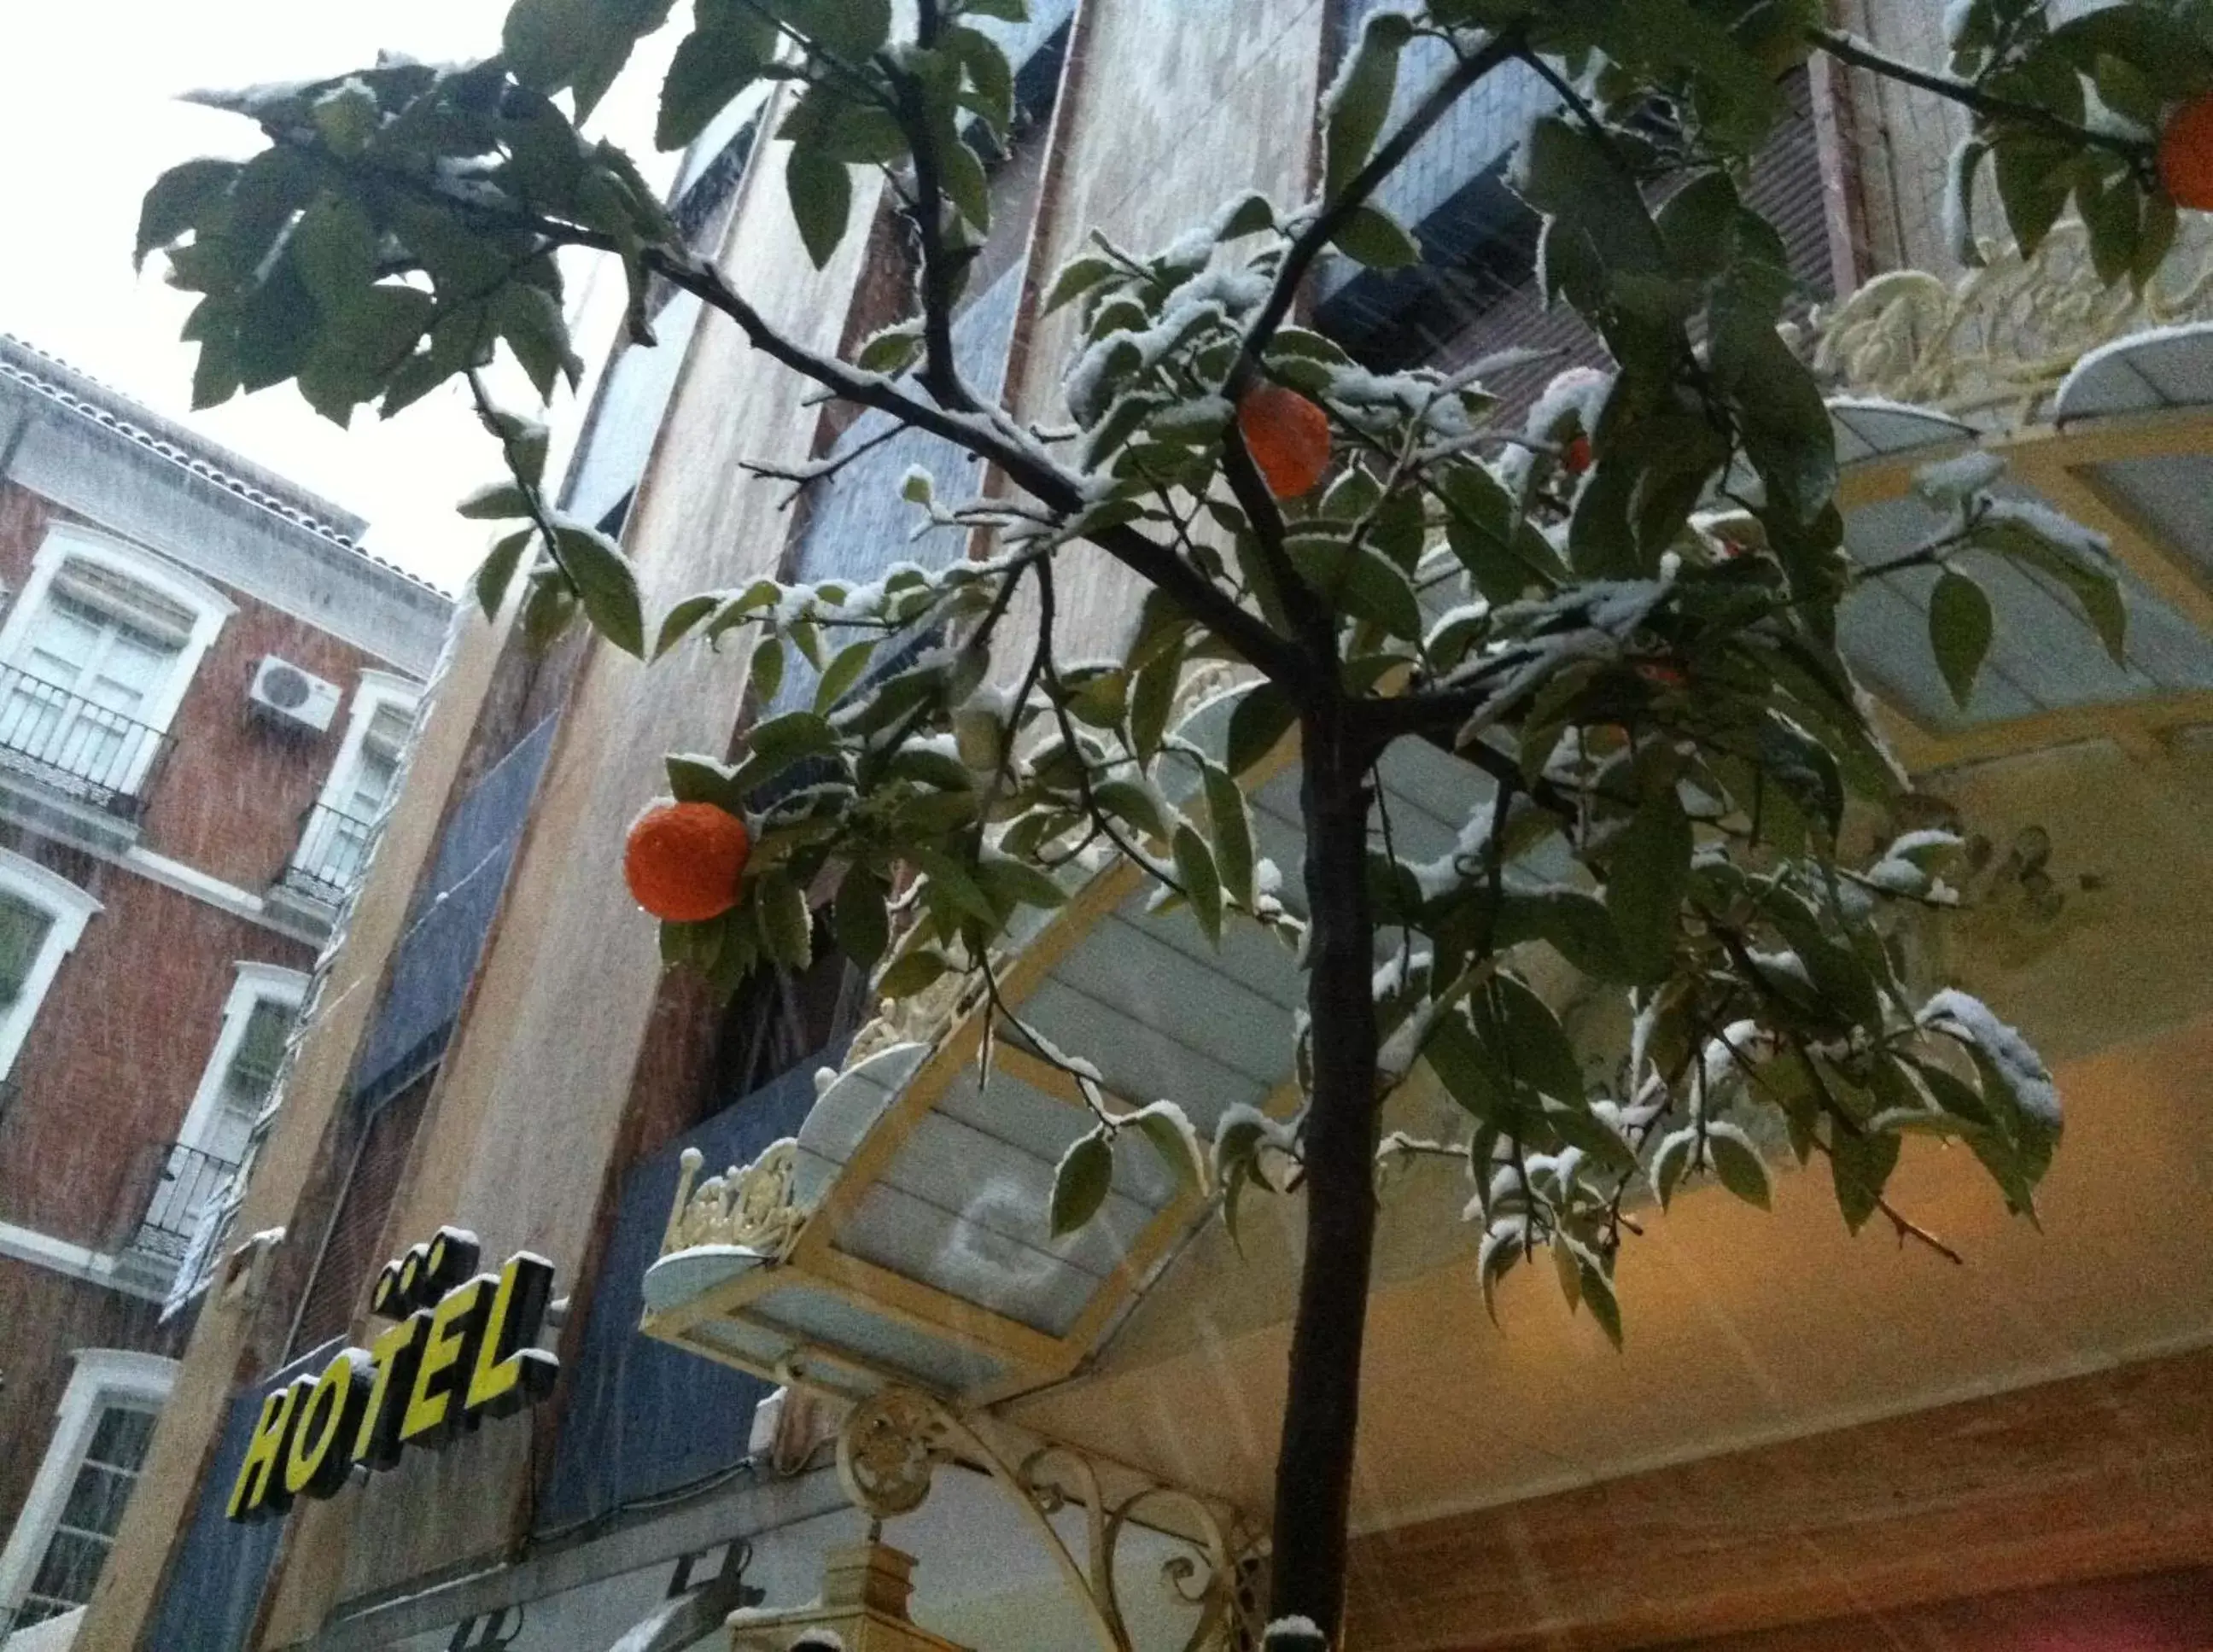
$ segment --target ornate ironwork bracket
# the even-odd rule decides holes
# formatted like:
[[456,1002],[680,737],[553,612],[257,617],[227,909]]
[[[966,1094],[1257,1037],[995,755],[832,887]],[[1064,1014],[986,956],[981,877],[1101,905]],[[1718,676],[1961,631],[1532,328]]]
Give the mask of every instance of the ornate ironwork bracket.
[[1950,282],[1923,271],[1897,271],[1875,277],[1816,321],[1815,369],[1848,392],[1937,406],[1962,418],[2009,421],[2030,417],[2087,353],[2132,332],[2213,318],[2213,227],[2192,216],[2161,269],[2139,290],[2126,282],[2110,286],[2099,277],[2090,256],[2087,231],[2078,219],[2064,219],[2028,258],[2012,247],[1984,246],[1984,264]]
[[[1101,1652],[1134,1652],[1117,1578],[1117,1555],[1133,1525],[1170,1533],[1192,1548],[1163,1565],[1161,1582],[1175,1599],[1200,1613],[1185,1652],[1235,1652],[1259,1644],[1261,1532],[1238,1512],[1180,1488],[1161,1485],[1052,1442],[1012,1455],[933,1396],[893,1386],[857,1405],[842,1429],[836,1453],[840,1478],[852,1501],[877,1521],[911,1513],[924,1503],[939,1465],[957,1462],[985,1472],[1013,1498],[1088,1611]],[[1071,1506],[1085,1514],[1085,1534],[1080,1553],[1064,1539],[1051,1516]]]
[[794,1200],[794,1184],[797,1159],[796,1142],[788,1137],[769,1146],[750,1167],[735,1167],[694,1187],[695,1180],[705,1160],[698,1149],[687,1149],[680,1157],[681,1173],[663,1246],[663,1255],[701,1246],[724,1245],[754,1249],[780,1262],[787,1258],[808,1216]]

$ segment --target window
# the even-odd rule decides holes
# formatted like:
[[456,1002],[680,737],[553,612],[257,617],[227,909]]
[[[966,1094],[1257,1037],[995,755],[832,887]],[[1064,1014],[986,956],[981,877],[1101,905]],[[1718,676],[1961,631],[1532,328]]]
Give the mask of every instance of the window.
[[235,606],[213,587],[144,552],[69,523],[52,528],[34,561],[31,576],[0,631],[0,761],[102,808],[137,796],[146,783],[194,669]]
[[124,1350],[82,1350],[58,1411],[51,1443],[4,1550],[0,1551],[0,1624],[16,1630],[71,1612],[88,1602],[146,1456],[158,1413],[174,1381],[174,1362],[155,1356]]
[[302,834],[292,867],[315,893],[340,898],[353,888],[364,869],[374,828],[394,793],[420,694],[417,686],[382,673],[365,672],[355,696],[347,731],[326,784]]
[[76,946],[89,917],[102,909],[97,900],[57,874],[21,856],[0,850],[0,1077],[8,1074],[64,959]]
[[257,963],[241,963],[213,1052],[152,1196],[135,1248],[172,1265],[180,1261],[203,1216],[219,1199],[243,1157],[253,1127],[268,1105],[290,1032],[305,993],[307,978],[297,972]]

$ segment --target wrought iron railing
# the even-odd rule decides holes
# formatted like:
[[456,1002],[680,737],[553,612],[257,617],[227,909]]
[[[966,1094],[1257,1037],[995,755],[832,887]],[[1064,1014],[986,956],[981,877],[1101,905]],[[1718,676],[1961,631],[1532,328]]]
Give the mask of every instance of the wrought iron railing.
[[168,1144],[130,1248],[135,1259],[172,1270],[185,1258],[203,1214],[221,1196],[237,1170],[239,1163],[182,1143]]
[[295,855],[278,881],[283,888],[332,906],[342,902],[357,885],[367,863],[373,824],[320,802],[308,810]]
[[13,666],[0,666],[0,770],[28,776],[52,790],[135,822],[142,815],[149,791],[172,742],[164,732]]

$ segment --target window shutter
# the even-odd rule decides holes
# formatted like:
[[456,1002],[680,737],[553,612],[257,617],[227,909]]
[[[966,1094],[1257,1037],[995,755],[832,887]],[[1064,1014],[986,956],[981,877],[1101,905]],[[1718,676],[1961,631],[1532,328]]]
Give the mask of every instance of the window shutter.
[[0,893],[0,1009],[13,1004],[21,995],[52,923],[50,915],[18,896]]

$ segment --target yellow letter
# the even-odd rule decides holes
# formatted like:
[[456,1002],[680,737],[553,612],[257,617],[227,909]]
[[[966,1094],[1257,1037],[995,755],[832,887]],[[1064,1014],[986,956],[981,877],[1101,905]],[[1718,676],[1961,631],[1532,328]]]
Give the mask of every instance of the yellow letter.
[[314,1387],[310,1381],[303,1378],[293,1384],[271,1392],[265,1398],[236,1478],[228,1508],[228,1518],[239,1521],[254,1521],[283,1512],[292,1500],[282,1484],[283,1464],[302,1392]]
[[399,1426],[407,1396],[413,1386],[424,1332],[431,1317],[427,1311],[418,1311],[390,1327],[375,1339],[371,1352],[375,1370],[372,1387],[355,1440],[351,1459],[373,1469],[388,1469],[397,1462],[399,1453]]
[[462,1416],[457,1388],[465,1388],[467,1369],[497,1278],[485,1274],[472,1279],[447,1295],[431,1312],[399,1439],[405,1444],[435,1446],[444,1444]]
[[551,1263],[524,1252],[510,1259],[502,1271],[467,1387],[466,1408],[472,1417],[502,1417],[543,1398],[551,1391],[559,1367],[555,1356],[528,1345],[536,1340],[554,1277]]
[[344,1485],[351,1465],[343,1445],[355,1436],[375,1382],[371,1356],[358,1349],[341,1350],[298,1405],[284,1466],[283,1484],[287,1494],[328,1497]]

